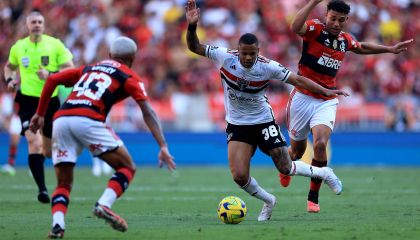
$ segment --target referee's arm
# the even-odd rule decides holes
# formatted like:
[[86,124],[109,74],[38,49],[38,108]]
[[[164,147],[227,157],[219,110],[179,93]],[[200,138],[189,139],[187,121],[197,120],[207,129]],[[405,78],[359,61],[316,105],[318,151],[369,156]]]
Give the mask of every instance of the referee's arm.
[[4,67],[4,78],[9,91],[14,91],[17,84],[15,77],[16,75],[16,71],[18,67],[18,65],[14,65],[7,61]]

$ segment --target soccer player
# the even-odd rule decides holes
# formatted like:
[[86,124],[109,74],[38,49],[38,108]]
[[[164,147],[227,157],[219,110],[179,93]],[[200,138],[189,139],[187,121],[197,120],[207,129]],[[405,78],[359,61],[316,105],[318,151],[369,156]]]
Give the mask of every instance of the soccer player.
[[27,131],[29,126],[29,122],[36,110],[38,102],[42,89],[49,74],[73,66],[72,55],[60,40],[44,34],[45,25],[44,18],[39,12],[31,12],[26,18],[26,23],[29,33],[28,37],[18,40],[11,48],[8,60],[4,68],[4,74],[9,90],[15,91],[19,80],[15,78],[18,68],[20,75],[20,90],[17,92],[15,101],[19,104],[18,114],[20,118],[22,126],[21,135],[24,135],[28,143],[28,163],[33,177],[38,187],[38,200],[42,203],[49,203],[50,201],[45,183],[44,170],[44,163],[45,157],[51,157],[51,145],[52,117],[54,113],[59,107],[60,103],[57,97],[57,90],[52,94],[52,98],[48,107],[45,124],[41,132],[32,133],[31,131]]
[[105,124],[106,116],[114,104],[130,96],[135,99],[142,112],[144,120],[160,147],[158,158],[161,168],[165,162],[170,170],[175,169],[175,164],[170,153],[157,116],[149,103],[143,83],[138,75],[130,69],[135,58],[137,47],[132,39],[125,37],[119,37],[112,44],[110,50],[110,60],[104,60],[94,65],[67,70],[50,76],[45,84],[36,113],[31,121],[30,127],[32,131],[36,131],[43,126],[46,107],[53,92],[57,85],[74,86],[72,92],[60,109],[54,116],[52,143],[52,157],[57,179],[57,186],[52,196],[52,229],[49,234],[49,238],[63,238],[65,226],[65,216],[68,207],[73,180],[73,172],[77,159],[84,147],[88,148],[92,155],[97,156],[106,162],[116,171],[109,181],[107,187],[93,208],[93,214],[109,223],[115,229],[123,232],[128,229],[127,222],[111,210],[113,204],[124,192],[135,175],[135,165],[130,155],[117,136]]
[[[310,0],[297,14],[291,24],[292,30],[303,38],[302,56],[299,63],[299,74],[309,78],[315,82],[329,89],[336,89],[336,75],[347,51],[351,51],[358,54],[400,53],[407,50],[407,45],[411,43],[414,39],[398,43],[393,46],[385,46],[373,43],[359,42],[349,34],[342,31],[348,20],[348,15],[351,7],[342,0],[333,0],[328,3],[325,22],[315,19],[307,21],[308,15],[323,0]],[[308,132],[312,132],[314,157],[312,161],[312,166],[322,167],[327,166],[327,145],[334,126],[338,101],[336,96],[328,96],[311,92],[297,85],[290,95],[287,110],[286,118],[291,144],[289,151],[292,160],[300,159],[304,153],[307,145]],[[318,200],[322,179],[312,177],[307,202],[307,211],[313,213],[319,212],[320,208]],[[287,187],[290,182],[290,177],[280,173],[280,181],[282,186]]]
[[188,23],[187,40],[188,48],[196,54],[207,57],[214,61],[220,69],[225,99],[225,105],[227,126],[228,158],[230,169],[233,179],[241,188],[252,196],[263,201],[264,205],[258,217],[258,221],[264,221],[269,220],[277,199],[260,186],[254,178],[250,176],[250,161],[257,147],[270,156],[279,172],[288,175],[297,175],[320,178],[326,181],[329,186],[336,194],[340,194],[342,190],[341,182],[329,167],[320,168],[313,167],[301,161],[292,162],[287,151],[287,145],[280,131],[279,127],[275,122],[274,115],[265,93],[270,80],[286,82],[326,96],[347,95],[345,91],[326,89],[308,79],[294,74],[277,62],[259,55],[258,39],[255,35],[248,33],[241,36],[238,45],[238,50],[230,50],[226,48],[206,45],[201,44],[196,33],[197,23],[199,19],[200,9],[196,7],[196,0],[188,0],[186,8],[186,18]]

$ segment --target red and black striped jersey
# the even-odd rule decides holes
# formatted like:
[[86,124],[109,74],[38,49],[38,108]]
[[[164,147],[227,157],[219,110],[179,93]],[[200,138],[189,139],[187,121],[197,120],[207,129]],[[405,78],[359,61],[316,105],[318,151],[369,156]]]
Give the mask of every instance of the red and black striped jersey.
[[96,120],[104,122],[112,106],[116,103],[130,96],[134,98],[136,101],[147,100],[147,94],[143,83],[138,75],[127,66],[116,61],[110,60],[105,60],[96,64],[62,71],[49,77],[43,91],[38,107],[37,113],[42,116],[45,112],[45,107],[49,98],[43,98],[43,96],[54,90],[56,86],[60,84],[69,87],[73,86],[72,91],[61,107],[54,116],[54,119],[63,116],[84,116]]
[[[306,77],[326,88],[331,89],[336,89],[336,75],[347,51],[360,47],[360,43],[356,40],[348,33],[342,32],[337,36],[333,36],[326,31],[325,25],[315,18],[306,22],[307,27],[306,32],[302,37],[303,41],[302,55],[299,64],[299,70],[298,74]],[[331,99],[322,95],[312,93],[305,89],[298,87],[296,87],[299,92],[321,99]]]

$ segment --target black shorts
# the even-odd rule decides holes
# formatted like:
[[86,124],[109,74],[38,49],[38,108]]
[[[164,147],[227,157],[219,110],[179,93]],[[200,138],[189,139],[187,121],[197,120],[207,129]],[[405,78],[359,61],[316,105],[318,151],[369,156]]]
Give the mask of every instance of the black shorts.
[[258,146],[261,151],[268,155],[269,155],[268,151],[280,147],[287,146],[287,144],[284,137],[280,131],[280,128],[274,121],[266,123],[253,125],[236,125],[228,123],[226,130],[227,136],[227,142],[232,141],[236,141],[248,143],[254,147],[254,153]]
[[[15,98],[15,102],[18,104],[19,108],[18,114],[21,120],[22,128],[21,135],[24,136],[25,131],[29,129],[30,120],[36,112],[38,104],[39,98],[30,96],[23,95],[20,91],[18,91]],[[44,126],[42,132],[45,137],[51,138],[52,134],[52,120],[55,113],[60,107],[60,102],[58,97],[52,97],[50,101],[48,107],[45,117]]]

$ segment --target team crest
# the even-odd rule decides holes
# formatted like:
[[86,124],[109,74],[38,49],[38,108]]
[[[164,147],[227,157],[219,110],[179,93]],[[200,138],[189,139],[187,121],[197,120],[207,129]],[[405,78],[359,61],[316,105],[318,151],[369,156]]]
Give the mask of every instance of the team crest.
[[49,62],[49,56],[41,56],[41,64],[44,66],[48,66]]
[[242,76],[242,78],[238,78],[237,80],[237,84],[240,90],[242,91],[248,87],[250,82],[246,80],[245,76]]

